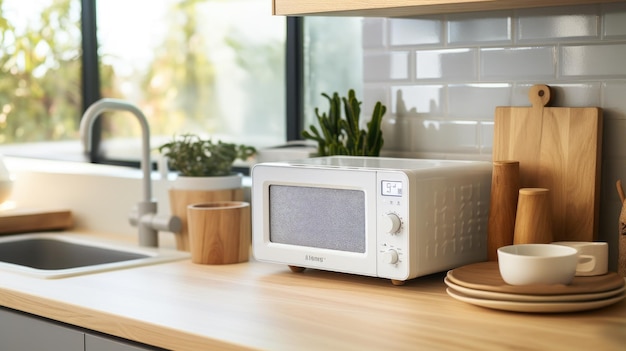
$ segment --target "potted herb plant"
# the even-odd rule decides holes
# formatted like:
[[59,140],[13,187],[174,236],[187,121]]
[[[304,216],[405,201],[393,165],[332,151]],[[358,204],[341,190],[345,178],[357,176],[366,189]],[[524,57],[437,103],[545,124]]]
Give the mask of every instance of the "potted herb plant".
[[158,150],[167,160],[168,167],[179,174],[169,190],[170,207],[172,214],[179,217],[182,223],[182,231],[176,235],[176,243],[179,250],[189,251],[189,242],[187,218],[187,206],[193,204],[220,201],[243,201],[242,175],[232,171],[232,166],[237,159],[246,160],[256,154],[256,149],[251,146],[204,139],[194,134],[183,134],[160,146]]
[[[361,129],[360,121],[361,103],[356,97],[354,90],[350,89],[346,97],[340,97],[336,91],[332,97],[324,93],[321,94],[328,100],[330,105],[327,113],[320,113],[317,107],[315,111],[320,129],[319,131],[314,125],[310,125],[310,131],[303,131],[302,136],[306,139],[317,141],[318,145],[317,156],[347,155],[352,156],[378,156],[384,143],[381,127],[382,119],[386,111],[386,106],[379,101],[375,105],[370,121],[366,125],[367,129]],[[342,102],[345,117],[342,116]]]

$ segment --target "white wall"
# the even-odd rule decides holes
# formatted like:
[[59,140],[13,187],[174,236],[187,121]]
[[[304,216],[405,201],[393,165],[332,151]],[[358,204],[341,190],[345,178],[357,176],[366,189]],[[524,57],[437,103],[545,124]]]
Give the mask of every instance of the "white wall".
[[375,102],[380,100],[387,105],[389,112],[384,121],[385,152],[404,156],[482,159],[491,160],[494,110],[496,106],[528,106],[527,89],[534,84],[547,84],[556,89],[553,106],[598,106],[604,109],[600,240],[610,241],[612,263],[617,259],[618,218],[621,206],[615,187],[616,179],[622,179],[626,184],[626,2],[612,4],[561,7],[469,14],[439,15],[410,19],[365,18],[363,23],[364,69],[364,111],[371,111]]
[[[128,218],[131,209],[143,198],[141,180],[142,173],[139,169],[72,162],[54,161],[5,157],[5,163],[15,178],[14,187],[11,198],[17,208],[60,209],[71,209],[76,229],[107,233],[137,235],[137,228],[130,225]],[[159,213],[169,214],[169,203],[167,193],[168,185],[155,173],[153,179],[153,198],[158,200]]]

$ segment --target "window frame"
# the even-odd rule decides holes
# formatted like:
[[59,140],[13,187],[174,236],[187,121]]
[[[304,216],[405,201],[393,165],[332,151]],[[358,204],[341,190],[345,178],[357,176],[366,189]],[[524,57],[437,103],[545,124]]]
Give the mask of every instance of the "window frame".
[[[89,106],[97,101],[101,98],[97,33],[96,8],[96,0],[81,0],[81,31],[82,37],[81,41],[82,53],[82,73],[81,77],[82,81],[82,107],[81,112],[84,113]],[[94,123],[89,155],[89,161],[93,163],[100,163],[99,150],[101,139],[101,120],[97,119]]]
[[[301,140],[301,132],[303,128],[303,95],[302,91],[303,73],[303,17],[286,17],[286,23],[285,60],[286,108],[285,122],[286,126],[286,141]],[[84,113],[89,106],[101,98],[99,65],[100,59],[98,55],[97,26],[96,0],[81,0],[82,60],[82,88],[83,100],[82,112]],[[87,156],[90,163],[125,166],[139,168],[141,162],[115,159],[104,156],[101,152],[102,135],[101,120],[97,119],[94,124],[90,151]],[[236,169],[234,170],[248,174],[249,169]],[[155,162],[152,168],[156,168]]]

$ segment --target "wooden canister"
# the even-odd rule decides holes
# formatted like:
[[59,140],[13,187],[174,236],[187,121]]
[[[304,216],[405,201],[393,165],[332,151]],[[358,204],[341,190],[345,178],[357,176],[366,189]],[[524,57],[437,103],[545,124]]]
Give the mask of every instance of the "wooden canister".
[[519,169],[519,161],[494,161],[492,175],[490,206],[488,220],[488,259],[491,261],[497,261],[497,249],[500,247],[513,244],[515,221],[520,184]]
[[550,193],[549,189],[543,188],[523,188],[519,190],[514,233],[514,244],[547,243],[553,242],[553,231],[552,212],[550,204]]
[[192,263],[205,264],[230,264],[248,261],[251,242],[250,206],[248,202],[232,201],[224,201],[189,205],[188,211],[191,257]]
[[223,201],[242,201],[244,198],[243,188],[215,190],[186,190],[173,188],[169,190],[170,209],[172,214],[180,218],[182,225],[181,231],[175,235],[177,249],[183,251],[190,251],[189,234],[187,211],[187,207],[193,204]]

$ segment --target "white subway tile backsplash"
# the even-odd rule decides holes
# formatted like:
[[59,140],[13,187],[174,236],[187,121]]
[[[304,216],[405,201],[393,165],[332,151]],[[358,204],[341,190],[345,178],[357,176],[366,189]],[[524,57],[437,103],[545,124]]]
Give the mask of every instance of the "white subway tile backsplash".
[[389,26],[390,44],[393,46],[418,45],[431,45],[440,44],[443,42],[442,33],[442,23],[440,18],[401,19],[393,18],[395,19],[389,19]]
[[[626,120],[605,118],[603,122],[603,138],[605,142],[603,144],[603,158],[606,160],[620,160],[626,164],[626,138],[624,134],[626,133]],[[621,176],[626,187],[626,172]]]
[[478,123],[471,121],[439,120],[435,119],[425,119],[417,118],[412,120],[411,129],[413,130],[410,148],[411,151],[430,152],[439,152],[460,153],[465,154],[469,153],[478,154]]
[[445,114],[445,87],[442,85],[412,85],[410,86],[394,86],[390,87],[391,93],[391,112],[400,116],[416,116],[419,114],[426,114],[439,116]]
[[599,107],[601,104],[601,91],[602,85],[598,82],[582,82],[578,83],[561,83],[549,84],[552,92],[551,102],[552,106],[581,107]]
[[368,49],[375,48],[382,48],[387,45],[385,40],[386,34],[386,19],[382,18],[364,18],[362,24],[362,43],[363,47]]
[[519,42],[532,41],[552,42],[560,40],[584,39],[597,39],[599,36],[599,7],[595,5],[588,6],[572,6],[568,7],[542,8],[526,10],[522,10],[518,12],[518,38]]
[[510,105],[512,85],[504,82],[497,84],[470,84],[448,85],[448,95],[447,106],[448,114],[451,118],[468,120],[472,119],[481,120],[493,120],[494,112],[496,106]]
[[603,34],[605,37],[626,36],[626,3],[617,3],[613,4],[607,4],[603,5],[603,17],[604,21],[603,30]]
[[383,122],[385,137],[384,152],[400,155],[468,159],[487,159],[493,150],[493,117],[496,106],[529,106],[528,89],[535,84],[547,84],[554,88],[553,106],[581,107],[598,106],[603,108],[604,120],[603,137],[601,229],[598,240],[614,240],[620,204],[616,196],[615,181],[620,178],[626,183],[626,2],[543,8],[505,12],[462,14],[404,19],[364,19],[365,102],[369,114],[374,103],[367,100],[374,97],[387,99],[389,111]]
[[433,50],[419,50],[415,52],[416,62],[416,79],[432,79],[464,81],[474,81],[478,78],[477,66],[477,50],[473,48],[453,48],[455,49]]
[[494,128],[494,123],[491,121],[484,121],[479,123],[478,129],[479,133],[479,138],[480,143],[479,148],[480,154],[488,155],[491,156],[493,148]]
[[512,89],[511,101],[510,106],[531,106],[529,95],[529,91],[532,86],[536,84],[547,84],[546,80],[541,82],[521,83],[515,84]]
[[500,13],[492,14],[488,16],[472,14],[458,15],[454,15],[448,16],[447,25],[448,36],[447,40],[450,45],[497,43],[501,44],[506,43],[511,43],[512,39],[511,22],[511,12]]
[[407,150],[409,145],[411,145],[411,140],[413,133],[410,118],[403,117],[395,115],[391,115],[383,118],[383,121],[381,127],[383,134],[384,143],[383,148],[389,150]]
[[[606,222],[610,223],[610,228],[606,228],[605,233],[614,238],[618,238],[618,222],[621,206],[622,205],[616,189],[616,184],[617,180],[622,180],[622,186],[626,191],[626,161],[622,160],[605,160],[602,166],[601,183],[608,185],[605,187],[603,186],[601,197],[604,199],[601,203],[601,217],[605,218],[610,217],[610,221],[606,220],[600,222]],[[601,227],[601,229],[601,235],[603,232]]]
[[[607,81],[602,84],[602,100],[600,104],[603,108],[605,118],[620,119],[626,119],[626,81],[623,80],[619,81]],[[626,140],[626,135],[624,135],[624,139]],[[624,151],[626,154],[626,147]]]
[[409,52],[400,51],[402,52],[388,52],[368,54],[364,54],[364,67],[363,76],[366,81],[389,80],[401,80],[409,78]]
[[488,48],[480,50],[480,66],[481,78],[488,80],[514,80],[523,77],[523,79],[554,79],[556,75],[556,69],[555,48],[552,46],[545,46],[541,47],[524,47],[502,48]]
[[562,46],[560,49],[560,58],[561,76],[566,77],[578,78],[587,77],[604,77],[611,78],[626,77],[626,70],[625,66],[626,58],[626,43],[613,43],[601,45],[580,45]]
[[389,118],[392,113],[391,108],[389,96],[389,90],[387,87],[379,85],[372,86],[368,85],[364,87],[363,96],[363,104],[361,108],[364,113],[365,118],[369,119],[370,118],[376,103],[379,101],[387,108],[386,114],[384,115],[383,119]]

